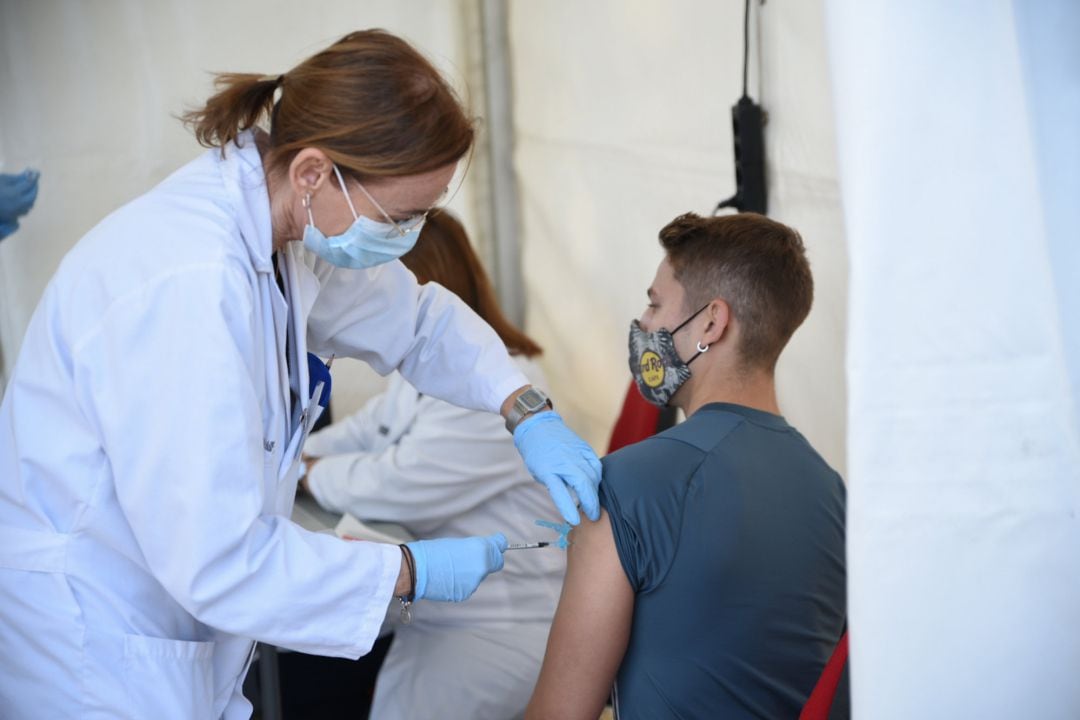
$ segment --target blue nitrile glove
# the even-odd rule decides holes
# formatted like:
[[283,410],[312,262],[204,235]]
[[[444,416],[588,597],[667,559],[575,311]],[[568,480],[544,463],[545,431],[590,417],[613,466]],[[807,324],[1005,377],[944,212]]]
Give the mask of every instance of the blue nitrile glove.
[[0,222],[10,223],[29,212],[37,196],[39,172],[30,170],[26,170],[18,174],[0,174]]
[[415,561],[416,583],[416,599],[459,602],[471,596],[486,576],[503,568],[503,554],[507,546],[507,540],[501,532],[485,537],[451,538],[415,541],[407,543]]
[[567,427],[558,413],[550,410],[531,415],[524,420],[514,429],[514,441],[530,473],[549,490],[555,505],[566,521],[573,525],[580,524],[580,516],[567,486],[574,490],[586,515],[594,521],[599,519],[598,487],[601,479],[601,464],[591,447]]

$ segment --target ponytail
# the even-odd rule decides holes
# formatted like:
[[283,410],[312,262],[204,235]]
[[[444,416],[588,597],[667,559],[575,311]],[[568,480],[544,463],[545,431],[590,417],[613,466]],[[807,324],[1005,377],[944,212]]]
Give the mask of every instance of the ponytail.
[[284,76],[262,76],[251,73],[223,73],[216,76],[214,84],[216,92],[206,103],[202,109],[187,111],[182,117],[183,122],[192,129],[199,143],[206,147],[223,147],[228,143],[235,140],[239,133],[257,125],[264,115],[269,113],[273,106],[275,92],[284,80]]
[[282,171],[301,148],[319,147],[347,176],[357,179],[403,176],[427,172],[458,161],[467,154],[474,140],[474,124],[451,87],[430,62],[403,40],[382,30],[355,31],[278,77],[241,73],[227,73],[216,76],[215,92],[202,109],[189,111],[181,117],[204,147],[224,147],[241,133],[267,120],[269,135],[263,161],[269,171]]

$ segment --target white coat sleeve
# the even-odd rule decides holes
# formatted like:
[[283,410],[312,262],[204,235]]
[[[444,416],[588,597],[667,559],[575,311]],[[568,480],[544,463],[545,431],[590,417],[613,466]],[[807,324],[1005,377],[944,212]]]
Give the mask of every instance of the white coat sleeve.
[[309,436],[305,443],[304,454],[314,457],[321,457],[343,453],[370,450],[378,433],[378,419],[385,396],[381,394],[372,398],[358,411],[340,421],[336,422]]
[[277,467],[271,469],[263,443],[260,404],[253,379],[260,376],[263,348],[253,346],[255,316],[250,282],[240,267],[210,263],[163,272],[109,307],[101,322],[73,350],[80,404],[97,425],[112,469],[116,496],[150,571],[182,607],[201,622],[223,631],[311,653],[355,657],[369,651],[383,618],[401,565],[397,547],[372,543],[351,543],[304,531],[284,517],[265,513],[268,493],[277,493]]
[[321,279],[322,286],[308,318],[308,340],[311,351],[323,356],[334,353],[364,360],[382,375],[396,369],[420,392],[468,408],[498,413],[507,396],[529,382],[509,356],[501,339],[461,299],[436,283],[417,284],[414,276],[398,260],[367,270],[335,269]]
[[359,518],[402,523],[423,533],[423,526],[439,526],[449,519],[466,513],[517,484],[532,482],[499,416],[463,409],[426,396],[420,402],[414,422],[398,441],[381,451],[344,454],[321,459],[310,471],[308,481],[312,493],[323,507],[349,513]]

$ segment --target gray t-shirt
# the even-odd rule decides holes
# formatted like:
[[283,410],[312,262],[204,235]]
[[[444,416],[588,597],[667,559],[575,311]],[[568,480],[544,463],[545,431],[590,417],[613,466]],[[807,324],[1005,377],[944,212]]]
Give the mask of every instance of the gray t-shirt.
[[620,560],[636,596],[631,638],[617,677],[615,693],[619,720],[642,718],[797,718],[841,634],[845,620],[845,490],[841,478],[782,417],[734,404],[716,403],[702,407],[683,424],[605,457],[600,499],[608,512]]

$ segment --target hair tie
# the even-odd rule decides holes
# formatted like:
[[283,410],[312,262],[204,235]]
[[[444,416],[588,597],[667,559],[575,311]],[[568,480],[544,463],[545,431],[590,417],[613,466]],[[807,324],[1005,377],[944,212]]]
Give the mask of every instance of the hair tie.
[[264,75],[258,78],[258,82],[272,82],[276,86],[281,87],[286,75],[282,74],[277,76]]

